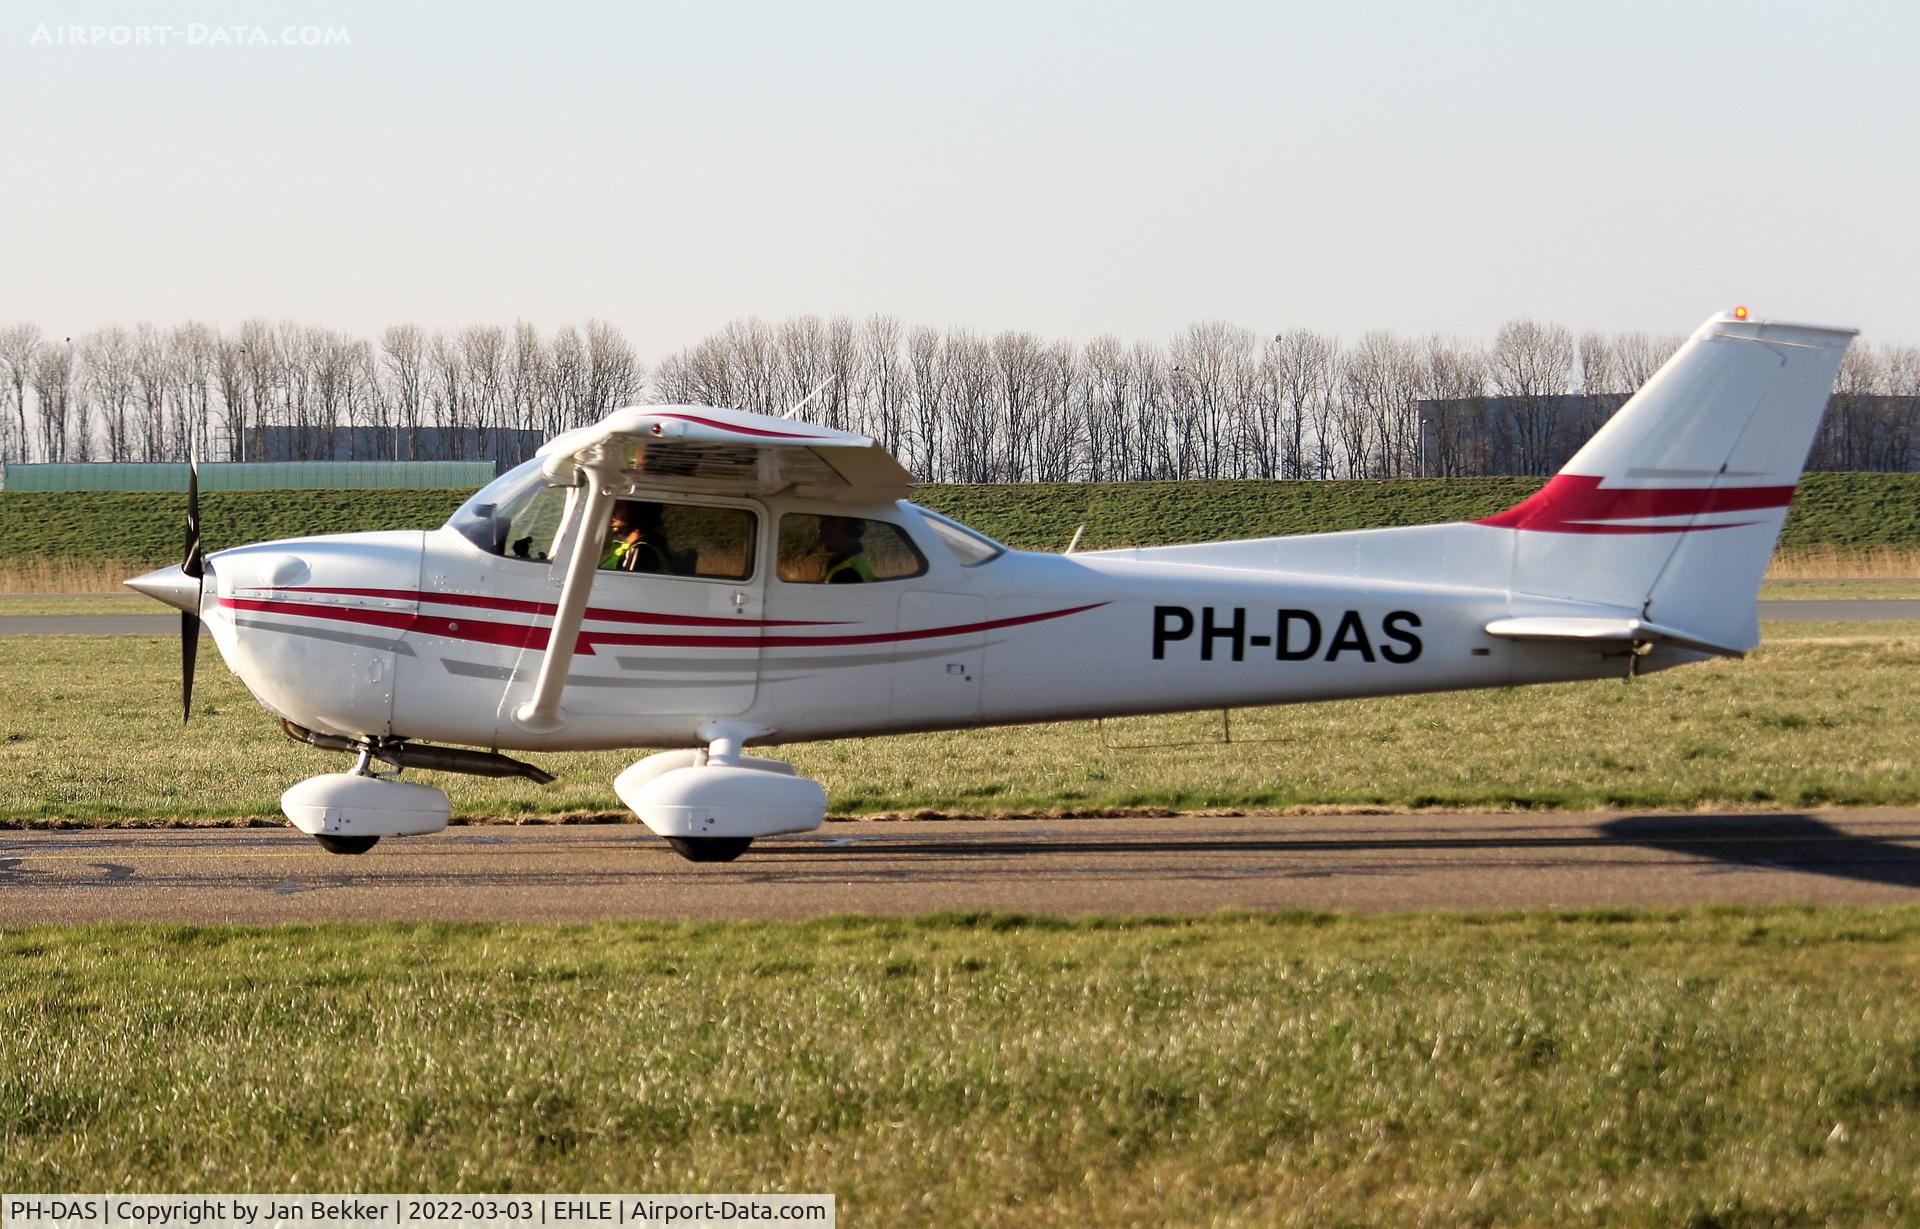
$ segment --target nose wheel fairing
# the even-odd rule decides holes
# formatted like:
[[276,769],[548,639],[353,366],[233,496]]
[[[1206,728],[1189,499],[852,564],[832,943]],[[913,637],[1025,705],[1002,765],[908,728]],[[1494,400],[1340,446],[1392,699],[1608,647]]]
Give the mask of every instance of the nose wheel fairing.
[[431,786],[376,777],[363,772],[327,773],[299,782],[282,794],[281,809],[294,827],[308,835],[355,844],[365,838],[418,835],[444,830],[450,818],[450,802],[444,791]]

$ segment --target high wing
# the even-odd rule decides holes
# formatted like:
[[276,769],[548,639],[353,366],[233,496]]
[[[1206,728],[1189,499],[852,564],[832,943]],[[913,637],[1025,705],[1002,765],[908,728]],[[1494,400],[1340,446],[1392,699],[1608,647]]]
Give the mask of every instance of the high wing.
[[531,699],[516,709],[514,718],[529,729],[555,729],[565,722],[559,704],[616,491],[657,489],[762,497],[784,493],[851,502],[889,502],[908,495],[914,478],[882,447],[870,437],[746,411],[684,405],[623,407],[593,425],[559,434],[537,451],[545,474],[556,484],[576,488],[554,558],[565,573],[549,639]]
[[816,498],[880,503],[906,497],[915,479],[880,444],[866,436],[746,411],[696,406],[632,406],[613,412],[598,423],[559,434],[538,450],[546,473],[556,484],[571,485],[578,469],[593,469],[603,482],[618,477],[648,487],[757,496],[790,493]]

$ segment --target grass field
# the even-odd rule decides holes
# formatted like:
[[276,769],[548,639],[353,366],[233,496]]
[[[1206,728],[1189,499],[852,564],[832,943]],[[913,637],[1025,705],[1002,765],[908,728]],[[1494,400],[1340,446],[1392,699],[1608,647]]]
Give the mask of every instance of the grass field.
[[0,1187],[10,1190],[780,1190],[836,1192],[843,1224],[1364,1224],[1797,1225],[1909,1224],[1920,1211],[1920,1029],[1910,989],[1920,975],[1920,910],[1771,910],[1553,915],[1375,917],[1277,916],[1072,922],[985,916],[783,924],[0,930]]
[[1790,601],[1799,600],[1920,600],[1920,580],[1833,579],[1829,580],[1771,580],[1762,584],[1759,595],[1762,600]]
[[[1018,548],[1062,550],[1082,523],[1086,549],[1439,522],[1486,516],[1522,499],[1541,484],[1531,477],[1336,482],[1209,481],[1168,483],[988,485],[928,484],[915,497]],[[174,561],[180,553],[184,496],[167,493],[0,493],[0,570],[118,561],[138,567]],[[202,497],[203,534],[210,549],[307,533],[438,526],[465,496],[451,491],[209,492]],[[1826,548],[1920,547],[1920,474],[1806,474],[1781,539],[1786,551]]]
[[0,594],[0,618],[16,616],[85,615],[163,615],[174,613],[170,607],[129,590],[122,594],[108,593],[51,594]]
[[[835,814],[931,811],[966,814],[1098,809],[1751,807],[1920,802],[1920,627],[1909,623],[1769,624],[1764,646],[1746,661],[1717,661],[1625,682],[1598,682],[1234,711],[1232,746],[1221,746],[1219,713],[799,744],[777,753],[825,784]],[[279,825],[278,793],[304,776],[344,769],[347,760],[289,742],[209,648],[203,652],[190,737],[179,734],[177,643],[169,638],[0,638],[0,671],[10,682],[0,719],[0,825],[260,820]],[[465,817],[592,815],[626,818],[610,784],[635,752],[532,755],[562,778],[551,786],[432,774]],[[1195,745],[1136,749],[1131,744],[1199,742]]]

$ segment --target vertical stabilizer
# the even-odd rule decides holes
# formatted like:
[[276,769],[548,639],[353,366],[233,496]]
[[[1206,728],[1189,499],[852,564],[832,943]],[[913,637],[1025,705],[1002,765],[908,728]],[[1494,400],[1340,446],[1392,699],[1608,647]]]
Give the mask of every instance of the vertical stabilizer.
[[1749,647],[1758,642],[1757,592],[1843,356],[1856,330],[1744,320],[1730,314],[1709,319],[1546,486],[1523,502],[1478,524],[1513,531],[1511,585],[1513,591],[1635,609],[1645,618],[1716,644]]

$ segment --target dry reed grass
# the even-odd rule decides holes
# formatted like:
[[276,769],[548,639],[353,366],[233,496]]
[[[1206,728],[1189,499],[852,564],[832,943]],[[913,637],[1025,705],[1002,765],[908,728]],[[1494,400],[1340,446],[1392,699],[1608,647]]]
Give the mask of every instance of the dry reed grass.
[[37,594],[85,594],[124,593],[123,580],[145,569],[119,561],[86,561],[66,559],[47,560],[13,560],[0,565],[0,595]]
[[1777,550],[1766,575],[1769,580],[1807,579],[1897,579],[1920,578],[1920,548],[1892,546],[1839,547],[1820,546]]

